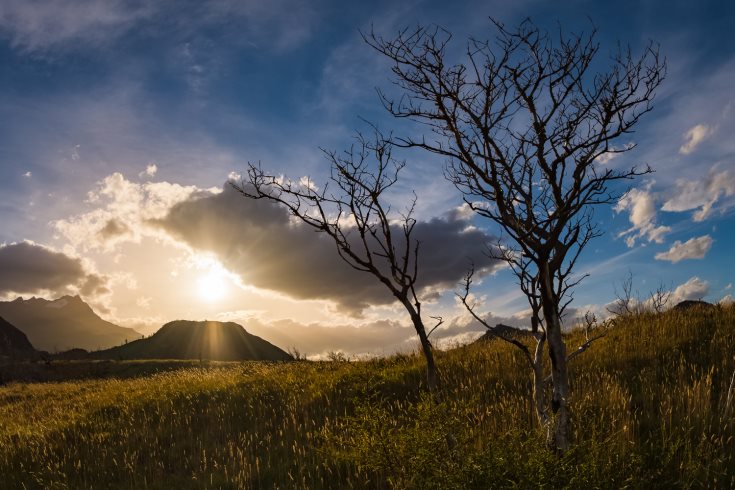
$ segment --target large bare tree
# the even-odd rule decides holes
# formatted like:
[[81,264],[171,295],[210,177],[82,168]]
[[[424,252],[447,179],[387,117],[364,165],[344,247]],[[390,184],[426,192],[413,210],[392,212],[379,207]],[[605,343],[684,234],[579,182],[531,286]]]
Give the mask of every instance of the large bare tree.
[[383,284],[407,311],[420,341],[427,368],[427,386],[431,391],[438,385],[438,374],[431,345],[422,316],[422,307],[417,290],[420,243],[411,236],[417,221],[413,217],[416,199],[415,195],[404,213],[393,213],[387,199],[386,193],[398,180],[398,174],[406,164],[393,158],[391,144],[376,131],[375,138],[370,140],[358,134],[357,145],[342,154],[332,151],[324,152],[331,164],[330,180],[321,188],[309,180],[292,181],[266,172],[259,166],[249,165],[247,178],[238,184],[232,184],[235,189],[248,198],[269,200],[286,207],[293,217],[331,238],[341,259],[355,270],[370,274]]
[[364,37],[367,43],[391,60],[394,79],[402,95],[394,98],[381,92],[382,101],[391,114],[423,123],[431,134],[399,139],[395,143],[428,151],[448,158],[445,174],[463,194],[465,201],[480,215],[498,224],[509,238],[511,246],[530,261],[530,277],[536,277],[551,366],[553,442],[561,452],[569,446],[569,387],[566,346],[562,334],[561,308],[565,283],[574,282],[573,268],[583,248],[600,233],[593,218],[593,207],[614,202],[620,197],[614,182],[631,179],[651,171],[650,167],[618,169],[609,162],[611,156],[631,150],[635,144],[615,141],[632,131],[643,115],[651,110],[654,94],[665,75],[665,61],[660,58],[657,46],[651,42],[640,57],[634,57],[629,49],[619,47],[608,60],[601,59],[594,27],[586,34],[546,33],[528,19],[512,30],[493,20],[496,35],[493,41],[468,40],[464,62],[453,63],[447,50],[452,35],[438,27],[404,30],[395,37],[387,40],[372,33]]

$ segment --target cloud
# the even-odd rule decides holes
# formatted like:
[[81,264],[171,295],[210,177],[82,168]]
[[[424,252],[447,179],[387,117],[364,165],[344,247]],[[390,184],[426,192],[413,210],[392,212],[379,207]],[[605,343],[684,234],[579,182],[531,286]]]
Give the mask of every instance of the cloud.
[[686,155],[694,151],[697,146],[713,134],[715,128],[704,124],[698,124],[687,131],[683,136],[685,140],[684,144],[679,148],[679,153]]
[[[316,322],[306,323],[297,319],[289,318],[276,319],[268,318],[261,312],[254,313],[249,311],[222,312],[216,319],[222,321],[233,321],[241,324],[251,333],[262,337],[284,349],[296,348],[303,354],[313,358],[325,358],[329,352],[342,352],[350,356],[364,356],[389,355],[398,352],[416,351],[420,346],[414,329],[409,322],[400,320],[377,319],[360,323],[338,323],[327,325]],[[485,327],[468,315],[461,314],[448,318],[431,336],[432,343],[439,348],[445,348],[474,341],[486,331]],[[529,323],[527,314],[523,312],[513,316],[503,317],[488,314],[484,317],[491,325],[502,324],[519,327],[527,327]],[[427,323],[427,328],[433,327],[434,323]]]
[[86,296],[96,296],[109,293],[108,278],[90,272],[80,258],[75,258],[42,245],[29,241],[20,242],[0,245],[0,295],[41,294],[48,292],[56,294],[64,294],[76,292]]
[[718,303],[722,305],[731,305],[735,304],[735,299],[731,294],[726,294],[723,298],[722,297]]
[[735,176],[728,170],[718,172],[711,172],[705,179],[695,180],[678,179],[676,183],[676,189],[671,198],[664,203],[662,210],[672,212],[680,212],[697,209],[693,216],[694,221],[701,222],[712,215],[714,206],[721,198],[735,195]]
[[666,260],[675,263],[687,259],[703,259],[711,247],[713,241],[709,234],[701,237],[693,238],[683,243],[677,239],[668,251],[656,254],[654,259],[661,260]]
[[649,192],[649,188],[643,189],[632,189],[625,194],[618,202],[614,208],[616,212],[629,211],[629,221],[633,226],[627,230],[618,234],[619,237],[626,236],[626,243],[629,247],[633,247],[637,239],[645,239],[650,242],[663,243],[663,238],[671,229],[666,226],[658,226],[656,223],[656,214],[655,201],[653,195]]
[[[161,0],[151,1],[137,0],[4,0],[0,5],[0,36],[9,38],[13,46],[24,51],[42,51],[60,47],[77,49],[103,46],[133,31],[146,35],[165,36],[167,40],[173,38],[200,38],[210,28],[216,25],[218,34],[231,36],[230,43],[246,43],[265,42],[269,48],[282,49],[296,46],[312,34],[317,18],[314,2],[304,2],[297,0],[276,0],[268,2],[231,0],[213,0],[209,2]],[[239,37],[232,36],[236,31]]]
[[697,277],[692,277],[686,282],[675,288],[672,293],[669,304],[675,305],[684,300],[699,300],[706,296],[709,292],[709,285],[708,281],[704,281]]
[[[227,269],[240,275],[244,284],[279,292],[298,299],[318,299],[335,301],[339,307],[356,313],[371,305],[392,303],[394,299],[385,287],[369,274],[356,271],[339,259],[335,245],[328,237],[292,220],[285,209],[267,201],[246,199],[226,184],[223,192],[205,197],[194,196],[174,206],[165,218],[151,221],[177,239],[199,251],[212,252]],[[418,282],[421,287],[453,288],[466,272],[472,260],[478,270],[487,273],[500,264],[485,256],[486,244],[495,240],[481,231],[469,227],[461,212],[454,212],[444,217],[417,222],[412,236],[421,242]]]
[[151,163],[146,166],[146,169],[138,174],[140,178],[147,177],[154,177],[159,169],[155,163]]
[[634,142],[630,142],[620,147],[612,147],[609,151],[605,152],[600,155],[595,159],[595,163],[602,165],[605,165],[622,155],[627,151],[632,149],[636,146]]
[[82,40],[93,41],[98,43],[105,39],[116,37],[128,31],[135,23],[152,15],[154,2],[132,2],[124,0],[50,0],[42,1],[4,0],[0,8],[0,33],[10,38],[12,44],[16,47],[30,51],[48,48],[53,45],[69,43]]
[[191,186],[183,186],[166,182],[148,182],[140,184],[128,180],[120,173],[114,173],[97,183],[97,188],[88,194],[87,204],[99,206],[91,211],[52,222],[55,229],[77,250],[81,251],[98,249],[111,250],[118,244],[127,241],[138,242],[146,232],[152,233],[156,231],[146,225],[147,220],[164,217],[175,204],[196,195],[218,192],[218,188],[206,190]]

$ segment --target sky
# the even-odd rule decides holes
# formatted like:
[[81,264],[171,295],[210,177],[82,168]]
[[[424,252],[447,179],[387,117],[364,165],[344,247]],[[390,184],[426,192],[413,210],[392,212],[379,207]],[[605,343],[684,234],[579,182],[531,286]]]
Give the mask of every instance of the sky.
[[[724,1],[548,1],[388,2],[185,0],[2,0],[0,10],[0,299],[79,294],[105,319],[150,334],[168,320],[233,320],[278,345],[315,357],[337,350],[352,355],[380,355],[417,347],[409,320],[380,285],[340,263],[333,245],[317,234],[293,223],[282,209],[241,197],[228,186],[253,161],[276,173],[323,183],[330,167],[320,148],[341,151],[353,144],[355,131],[366,130],[366,120],[394,133],[417,130],[385,113],[375,89],[393,90],[389,63],[363,42],[361,34],[372,30],[388,39],[407,26],[439,24],[453,33],[452,48],[459,52],[468,38],[493,39],[490,16],[512,27],[528,16],[542,28],[577,31],[596,26],[603,53],[610,53],[620,41],[637,53],[651,40],[659,44],[669,71],[655,98],[654,109],[620,145],[635,143],[637,148],[608,162],[623,167],[648,164],[656,171],[629,183],[621,200],[594,212],[604,235],[588,245],[575,270],[589,275],[575,291],[571,311],[604,313],[630,273],[635,293],[643,299],[659,286],[672,291],[671,303],[685,299],[732,300],[735,274],[732,246],[735,241],[735,45],[735,3]],[[416,192],[417,234],[422,240],[422,294],[426,316],[443,316],[444,324],[432,335],[443,345],[471,340],[481,331],[457,302],[458,284],[472,261],[484,272],[472,291],[480,309],[491,321],[524,325],[528,308],[509,271],[482,255],[484,243],[495,240],[500,231],[462,207],[461,195],[442,178],[442,160],[409,150],[393,204],[398,210]]]

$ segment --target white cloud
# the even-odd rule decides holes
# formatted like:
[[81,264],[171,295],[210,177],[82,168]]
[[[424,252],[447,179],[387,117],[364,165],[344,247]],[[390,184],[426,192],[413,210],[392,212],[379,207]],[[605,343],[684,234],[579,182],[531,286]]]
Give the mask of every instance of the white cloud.
[[602,154],[595,159],[595,163],[597,163],[601,165],[605,165],[618,157],[625,152],[632,149],[636,146],[634,142],[630,142],[621,147],[616,147],[610,148],[610,150]]
[[699,300],[706,296],[709,292],[709,285],[708,281],[704,281],[695,276],[691,278],[686,282],[678,286],[672,293],[669,303],[675,305],[684,300]]
[[693,216],[694,221],[702,221],[712,215],[714,206],[721,198],[735,196],[735,176],[728,169],[720,172],[710,172],[709,176],[700,180],[691,180],[679,179],[676,183],[676,189],[672,197],[663,204],[662,211],[679,212],[697,209]]
[[219,192],[219,189],[201,189],[195,186],[185,186],[164,182],[148,182],[140,184],[128,180],[120,173],[115,173],[98,182],[96,189],[88,194],[87,204],[96,206],[94,210],[52,222],[53,227],[77,250],[112,249],[118,244],[127,241],[138,242],[145,233],[157,236],[161,234],[153,228],[146,225],[147,220],[163,218],[174,205],[196,195],[209,195]]
[[704,124],[698,124],[687,131],[683,136],[685,140],[684,144],[679,148],[679,153],[684,154],[689,154],[694,151],[697,146],[713,134],[715,128]]
[[147,177],[154,177],[159,169],[155,163],[151,163],[146,166],[146,169],[138,174],[140,178]]
[[718,303],[722,305],[731,305],[735,303],[735,298],[730,294],[726,294]]
[[32,172],[30,171],[28,171],[23,174],[24,177],[28,178],[32,177]]
[[653,196],[649,191],[650,185],[645,189],[632,189],[625,194],[619,201],[614,208],[616,212],[629,211],[629,220],[632,225],[629,229],[618,234],[619,237],[626,236],[626,243],[629,247],[633,247],[637,239],[645,239],[650,242],[663,243],[664,236],[672,229],[666,226],[658,226],[656,223],[656,214],[655,201]]
[[662,252],[655,255],[655,259],[660,260],[666,260],[675,263],[687,259],[703,259],[711,247],[713,241],[709,234],[701,237],[693,238],[683,243],[677,240],[667,252]]

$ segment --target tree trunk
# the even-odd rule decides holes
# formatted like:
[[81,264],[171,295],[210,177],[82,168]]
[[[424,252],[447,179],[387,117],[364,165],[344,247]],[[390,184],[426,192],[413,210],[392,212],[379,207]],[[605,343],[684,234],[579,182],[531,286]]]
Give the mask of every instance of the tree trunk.
[[553,415],[553,430],[551,430],[549,443],[559,452],[565,452],[569,447],[569,411],[567,403],[569,394],[568,375],[566,356],[566,347],[562,338],[561,323],[558,312],[558,303],[554,290],[548,263],[543,263],[540,268],[540,289],[542,308],[546,327],[548,348],[551,365],[552,389],[551,407]]
[[421,329],[417,329],[421,343],[422,349],[427,365],[427,386],[430,391],[434,391],[438,386],[438,372],[434,360],[433,349],[424,329],[423,324],[421,324]]
[[[549,421],[548,412],[546,406],[544,381],[545,379],[543,369],[543,354],[546,338],[543,333],[537,340],[537,344],[534,355],[533,366],[533,396],[535,411],[540,427],[549,431]],[[547,439],[549,435],[547,432]]]
[[426,361],[427,367],[427,386],[430,391],[434,391],[438,386],[438,371],[434,362],[433,349],[428,337],[421,317],[408,299],[401,299],[404,305],[409,312],[411,318],[416,332],[420,340],[422,351]]

